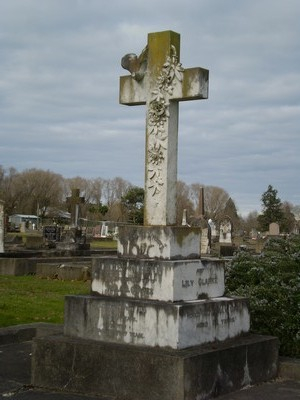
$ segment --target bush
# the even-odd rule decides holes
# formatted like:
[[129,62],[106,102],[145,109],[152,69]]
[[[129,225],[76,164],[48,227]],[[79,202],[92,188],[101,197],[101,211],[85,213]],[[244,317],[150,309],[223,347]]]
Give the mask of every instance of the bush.
[[264,249],[263,253],[259,256],[254,256],[244,252],[239,252],[231,262],[227,265],[225,274],[226,284],[226,291],[228,295],[238,295],[248,297],[250,301],[251,323],[251,330],[257,333],[277,336],[280,341],[280,354],[285,356],[300,357],[300,242],[300,236],[294,236],[287,238],[279,238],[269,239]]

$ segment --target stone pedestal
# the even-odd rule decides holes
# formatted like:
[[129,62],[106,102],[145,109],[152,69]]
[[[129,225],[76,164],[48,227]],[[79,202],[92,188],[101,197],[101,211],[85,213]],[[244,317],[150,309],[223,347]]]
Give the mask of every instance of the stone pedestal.
[[163,260],[122,258],[94,258],[92,262],[92,289],[93,293],[107,296],[166,301],[184,301],[210,298],[223,296],[225,290],[224,283],[224,261],[216,259],[206,260]]
[[185,226],[153,226],[149,227],[143,226],[124,226],[119,228],[118,241],[118,253],[120,257],[135,258],[146,258],[170,260],[175,259],[193,259],[200,258],[201,228],[192,228]]
[[178,349],[183,349],[201,344],[222,341],[239,336],[249,331],[250,321],[247,300],[240,298],[228,298],[224,297],[187,302],[176,303],[126,299],[121,298],[86,296],[67,296],[66,300],[65,325],[64,333],[68,336],[112,343]]
[[[41,338],[35,339],[33,352],[32,385],[80,393],[116,397],[126,400],[177,400],[208,399],[256,383],[277,377],[278,343],[276,338],[249,335],[250,319],[247,299],[224,297],[224,261],[217,259],[200,259],[200,238],[197,231],[172,227],[153,227],[151,236],[151,228],[137,227],[125,227],[120,231],[119,257],[94,258],[92,264],[91,295],[67,296],[65,300],[64,336]],[[187,255],[195,254],[195,258],[175,258],[180,250]]]

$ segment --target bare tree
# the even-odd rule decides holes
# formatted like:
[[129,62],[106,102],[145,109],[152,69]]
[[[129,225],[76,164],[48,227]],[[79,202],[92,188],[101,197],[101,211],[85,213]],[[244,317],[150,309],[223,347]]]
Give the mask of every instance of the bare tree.
[[127,181],[119,177],[115,177],[114,179],[110,180],[105,180],[103,183],[103,188],[102,192],[103,196],[103,201],[110,209],[114,203],[122,201],[121,200],[122,196],[124,196],[127,191],[132,185]]
[[0,192],[0,196],[4,203],[4,207],[6,215],[10,215],[18,211],[18,203],[20,197],[21,199],[21,194],[18,190],[15,184],[15,180],[18,175],[18,173],[16,169],[12,167],[6,170],[1,167],[1,173]]
[[224,210],[229,197],[228,193],[223,189],[219,187],[211,186],[206,186],[204,192],[204,201],[206,213],[207,217],[212,219],[213,221],[218,220],[221,216]]
[[15,189],[18,194],[18,211],[27,214],[36,214],[38,209],[39,209],[42,216],[46,214],[49,206],[57,206],[62,203],[63,189],[63,179],[61,175],[48,171],[33,169],[23,171],[14,178],[14,183]]
[[177,199],[176,216],[177,224],[180,225],[182,221],[183,214],[183,210],[186,210],[188,218],[194,215],[195,211],[194,208],[193,203],[190,197],[190,187],[186,184],[183,182],[179,180],[178,182],[177,180]]

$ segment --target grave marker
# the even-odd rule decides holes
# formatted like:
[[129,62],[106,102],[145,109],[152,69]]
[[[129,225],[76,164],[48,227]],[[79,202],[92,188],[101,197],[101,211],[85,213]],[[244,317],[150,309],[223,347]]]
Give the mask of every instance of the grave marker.
[[[118,257],[93,257],[92,262],[92,285],[91,295],[66,296],[65,302],[64,337],[37,339],[34,347],[33,362],[33,384],[37,386],[58,387],[67,390],[135,400],[150,400],[159,399],[170,400],[207,399],[258,381],[273,378],[277,367],[277,340],[248,338],[241,343],[240,335],[246,335],[250,327],[248,303],[246,299],[224,297],[224,260],[200,259],[200,227],[175,226],[177,157],[178,101],[206,97],[208,89],[208,71],[197,68],[185,71],[179,62],[179,35],[169,31],[149,34],[147,47],[138,58],[132,54],[123,57],[122,65],[131,71],[132,77],[121,77],[120,100],[123,104],[147,104],[146,139],[145,226],[123,226],[119,228],[118,241]],[[257,363],[257,354],[261,354],[267,347],[267,362]]]
[[209,71],[202,68],[196,68],[184,69],[179,61],[180,47],[180,34],[170,31],[149,34],[147,47],[138,59],[134,54],[129,54],[123,57],[122,66],[131,72],[131,76],[124,76],[120,78],[120,103],[127,105],[137,105],[146,104],[146,141],[144,225],[148,226],[155,225],[174,225],[176,221],[176,194],[177,172],[178,122],[178,105],[179,101],[207,99],[208,95],[208,87]]
[[68,196],[66,200],[68,207],[68,209],[71,214],[71,226],[76,227],[78,226],[78,221],[80,214],[80,205],[85,203],[85,199],[84,197],[80,197],[80,189],[72,189],[70,198]]

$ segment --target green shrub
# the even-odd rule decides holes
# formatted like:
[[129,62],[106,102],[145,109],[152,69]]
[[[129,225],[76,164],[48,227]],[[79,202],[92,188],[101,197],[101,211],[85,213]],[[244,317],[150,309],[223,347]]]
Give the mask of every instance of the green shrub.
[[300,240],[300,236],[293,236],[288,238],[277,238],[269,239],[264,249],[263,253],[259,256],[255,256],[245,252],[239,252],[227,266],[225,274],[226,284],[226,291],[228,295],[233,294],[248,297],[250,301],[251,323],[251,330],[257,333],[277,336],[280,341],[280,354],[285,356],[300,357]]

